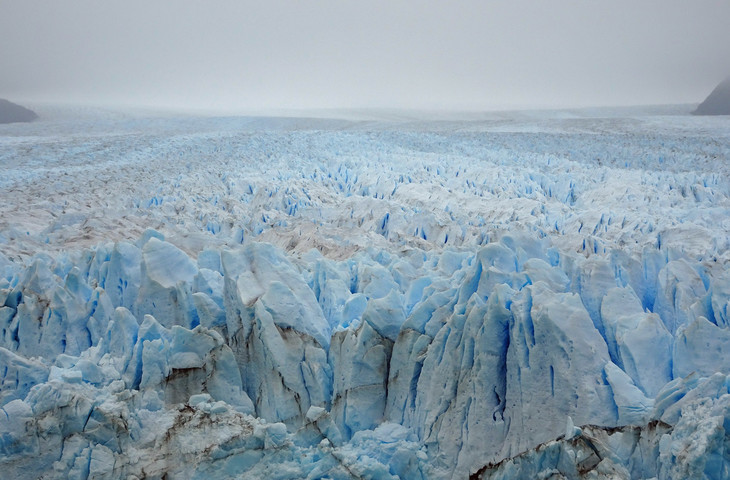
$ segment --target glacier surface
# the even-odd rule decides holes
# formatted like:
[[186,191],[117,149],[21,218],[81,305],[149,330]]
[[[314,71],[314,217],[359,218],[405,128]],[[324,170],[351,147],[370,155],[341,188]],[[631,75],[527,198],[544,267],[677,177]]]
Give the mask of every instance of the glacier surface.
[[11,478],[551,478],[728,478],[730,473],[730,351],[730,120],[687,116],[681,109],[510,113],[459,119],[196,118],[53,109],[34,124],[0,126],[0,196],[0,466]]

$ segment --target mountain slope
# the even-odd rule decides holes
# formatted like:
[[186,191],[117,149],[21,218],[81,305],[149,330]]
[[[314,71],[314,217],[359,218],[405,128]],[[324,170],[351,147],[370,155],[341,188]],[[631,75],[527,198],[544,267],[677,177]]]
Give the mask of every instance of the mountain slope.
[[696,115],[730,115],[730,78],[727,78],[717,86],[705,100],[698,107],[693,113]]
[[34,112],[26,108],[8,101],[4,99],[0,99],[0,124],[23,122],[29,122],[38,118],[38,115]]

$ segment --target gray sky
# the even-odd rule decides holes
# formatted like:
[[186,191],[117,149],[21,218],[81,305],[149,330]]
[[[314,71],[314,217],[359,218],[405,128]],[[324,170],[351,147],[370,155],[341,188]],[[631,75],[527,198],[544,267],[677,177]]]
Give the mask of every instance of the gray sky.
[[178,106],[231,109],[372,107],[465,109],[700,102],[730,71],[730,0],[469,0],[435,1],[263,0],[259,1],[145,0],[0,0],[0,97],[23,100]]

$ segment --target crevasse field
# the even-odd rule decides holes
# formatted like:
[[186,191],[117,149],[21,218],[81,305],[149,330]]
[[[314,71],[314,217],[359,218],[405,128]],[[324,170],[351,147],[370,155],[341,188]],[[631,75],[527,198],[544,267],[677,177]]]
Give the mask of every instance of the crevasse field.
[[0,468],[5,479],[106,478],[429,479],[454,478],[729,478],[730,470],[730,117],[692,117],[687,106],[662,108],[506,113],[425,121],[410,115],[360,115],[347,120],[291,118],[196,118],[47,107],[37,123],[0,126]]

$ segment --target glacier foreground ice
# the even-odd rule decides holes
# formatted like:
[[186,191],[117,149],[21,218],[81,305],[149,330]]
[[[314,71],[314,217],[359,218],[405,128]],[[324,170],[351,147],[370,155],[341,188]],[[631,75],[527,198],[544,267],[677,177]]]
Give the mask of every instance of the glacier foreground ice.
[[[726,327],[707,305],[725,302],[726,276],[686,260],[683,267],[706,277],[713,288],[702,288],[678,323],[674,336],[656,313],[643,311],[636,289],[656,289],[655,305],[663,305],[662,279],[676,261],[665,257],[654,285],[631,285],[608,260],[556,251],[547,239],[509,235],[474,252],[416,251],[405,258],[372,249],[345,260],[330,260],[317,253],[295,258],[270,245],[250,241],[235,249],[209,250],[196,261],[156,235],[141,245],[111,244],[81,253],[82,264],[41,255],[6,279],[1,356],[3,360],[0,464],[18,478],[108,477],[253,478],[275,468],[280,478],[405,478],[464,477],[479,471],[482,478],[509,478],[516,471],[544,474],[550,468],[570,478],[580,471],[610,472],[630,478],[677,478],[675,472],[724,471],[729,465],[723,449],[730,381],[723,357]],[[591,282],[598,264],[614,275],[600,302],[600,322],[587,310],[597,290]],[[656,257],[649,251],[637,268],[656,268]],[[676,279],[675,292],[693,283],[690,275]],[[579,428],[562,440],[567,419]],[[686,443],[697,451],[689,456],[676,450]],[[698,341],[712,342],[710,350],[692,345]],[[111,296],[105,289],[125,286]],[[120,269],[120,251],[127,253]]]
[[[90,188],[74,200],[60,170],[88,171],[74,136],[62,137],[57,151],[39,145],[48,163],[22,171],[12,163],[28,139],[8,137],[1,152],[9,165],[3,192],[11,206],[21,185],[52,200],[42,205],[30,204],[23,220],[12,207],[0,224],[0,469],[12,478],[506,478],[728,478],[730,458],[724,447],[730,438],[730,284],[727,235],[729,186],[721,159],[728,145],[709,142],[706,134],[728,135],[722,119],[664,117],[634,120],[647,131],[627,135],[622,119],[577,119],[581,128],[613,131],[608,137],[628,140],[621,148],[566,121],[558,133],[543,132],[553,121],[411,124],[294,123],[260,120],[242,134],[231,119],[206,120],[206,134],[180,120],[147,120],[161,157],[175,151],[172,182],[152,185],[157,172],[134,172],[150,151],[133,151],[115,135],[85,140],[84,155],[105,150],[134,181],[97,215],[72,202],[110,201],[89,179]],[[607,166],[588,163],[603,147]],[[140,119],[115,127],[132,134]],[[661,162],[655,153],[676,153]],[[678,134],[694,134],[683,144]],[[656,124],[665,137],[655,139]]]

